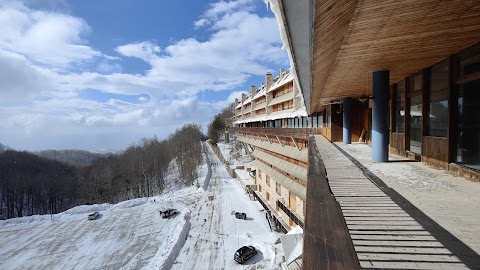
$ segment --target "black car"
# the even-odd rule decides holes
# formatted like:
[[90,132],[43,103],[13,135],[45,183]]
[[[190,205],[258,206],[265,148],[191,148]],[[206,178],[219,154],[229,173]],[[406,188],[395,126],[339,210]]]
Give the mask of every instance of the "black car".
[[159,211],[161,217],[165,219],[170,217],[178,213],[179,212],[175,209],[170,209],[163,211]]
[[88,216],[88,220],[94,220],[99,216],[99,212],[95,212],[93,213]]
[[241,219],[246,220],[247,217],[246,214],[247,213],[235,212],[235,216],[237,219]]
[[237,263],[242,264],[244,263],[252,257],[256,255],[257,254],[257,250],[252,246],[244,246],[239,249],[236,252],[234,256],[234,259]]

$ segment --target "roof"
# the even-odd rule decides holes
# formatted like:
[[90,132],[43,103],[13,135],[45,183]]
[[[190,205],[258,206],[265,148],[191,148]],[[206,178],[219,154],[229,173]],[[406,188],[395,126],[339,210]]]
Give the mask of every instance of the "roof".
[[265,95],[267,91],[267,89],[265,85],[264,84],[261,88],[261,90],[255,94],[253,100],[255,100]]
[[247,143],[251,145],[265,149],[279,154],[285,156],[307,163],[308,161],[308,150],[305,148],[299,151],[295,146],[287,145],[282,145],[278,143],[271,143],[265,139],[262,141],[258,139],[253,139],[239,134],[238,139],[241,141]]
[[306,199],[306,187],[305,187],[284,175],[279,172],[271,167],[263,163],[258,160],[254,160],[253,164],[256,168],[264,172],[281,185],[287,189],[302,200],[305,201]]
[[307,177],[307,169],[303,167],[282,159],[274,156],[262,151],[256,149],[253,153],[254,156],[259,158],[271,164],[285,172],[295,177],[304,181],[306,181]]
[[478,1],[452,0],[448,1],[415,1],[407,0],[385,1],[367,1],[325,0],[318,4],[311,0],[270,0],[280,29],[284,47],[288,49],[290,59],[298,75],[303,94],[309,114],[321,110],[325,104],[347,97],[357,97],[370,94],[372,85],[372,75],[373,71],[390,70],[390,84],[395,83],[416,72],[432,65],[479,42],[480,38],[480,6]]
[[268,90],[268,92],[270,92],[277,89],[286,84],[292,81],[293,81],[293,76],[291,72],[287,72],[286,76],[285,74],[281,79],[276,80]]

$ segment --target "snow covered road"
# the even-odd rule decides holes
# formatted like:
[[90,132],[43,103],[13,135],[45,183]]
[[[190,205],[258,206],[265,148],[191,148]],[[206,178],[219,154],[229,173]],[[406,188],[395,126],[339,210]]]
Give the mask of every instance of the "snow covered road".
[[[210,161],[219,165],[213,168],[208,190],[192,187],[182,189],[149,199],[143,198],[122,202],[114,205],[106,204],[76,207],[59,214],[18,218],[0,222],[0,269],[176,269],[249,269],[254,265],[259,269],[277,269],[280,257],[273,242],[277,241],[277,236],[270,231],[260,204],[255,201],[250,201],[235,179],[231,178],[208,146]],[[235,250],[246,244],[255,246],[260,252],[243,266],[234,262],[233,257]],[[170,219],[161,219],[157,210],[177,208],[181,213]],[[88,213],[99,211],[101,216],[96,220],[87,220]],[[234,211],[245,212],[248,220],[235,219]],[[208,167],[204,164],[202,171],[204,179]]]
[[[209,149],[211,162],[219,165],[213,168],[209,188],[192,211],[191,221],[192,225],[189,236],[172,269],[248,269],[255,264],[258,269],[277,269],[280,257],[273,243],[277,240],[277,236],[271,232],[261,205],[257,202],[250,201],[248,197],[236,181],[230,177],[213,152]],[[238,265],[233,259],[234,252],[243,245],[253,245],[258,249],[258,254],[244,265]],[[246,213],[248,218],[244,220],[236,219],[234,215],[235,211]]]

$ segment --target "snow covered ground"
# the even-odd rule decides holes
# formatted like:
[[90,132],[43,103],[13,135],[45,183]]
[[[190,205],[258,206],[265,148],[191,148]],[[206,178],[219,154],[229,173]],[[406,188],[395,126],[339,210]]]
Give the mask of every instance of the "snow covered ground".
[[[33,216],[0,221],[0,269],[256,269],[277,269],[281,256],[280,246],[273,244],[279,237],[271,232],[265,219],[264,213],[258,202],[251,201],[234,179],[230,178],[222,166],[213,167],[208,190],[194,186],[169,192],[160,196],[130,200],[113,205],[109,204],[86,206],[79,206],[55,215]],[[244,265],[237,265],[233,260],[234,251],[245,244],[251,244],[260,251]],[[170,219],[161,219],[157,211],[168,208],[176,208],[181,213]],[[244,220],[234,219],[234,211],[246,212],[248,219]],[[94,211],[100,211],[100,216],[95,221],[87,220],[87,215]],[[199,179],[201,186],[206,174],[207,166],[203,166]],[[221,163],[210,150],[209,155],[212,162]]]
[[243,165],[253,160],[249,157],[249,156],[245,154],[245,149],[242,147],[236,145],[237,142],[233,137],[231,143],[219,142],[217,144],[223,155],[226,160],[233,166],[230,167],[234,167],[237,165]]

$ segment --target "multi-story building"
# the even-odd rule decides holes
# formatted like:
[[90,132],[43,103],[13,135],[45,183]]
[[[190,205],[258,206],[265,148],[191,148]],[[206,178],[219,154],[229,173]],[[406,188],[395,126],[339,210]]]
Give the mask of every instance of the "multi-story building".
[[[305,210],[308,148],[307,128],[321,128],[323,124],[321,115],[316,114],[307,118],[303,97],[296,84],[292,74],[288,71],[281,70],[279,76],[273,78],[271,73],[267,73],[265,77],[265,83],[258,88],[251,86],[250,96],[242,95],[241,101],[236,100],[235,115],[235,123],[238,140],[244,144],[246,148],[255,158],[253,165],[256,169],[256,180],[257,190],[255,194],[266,209],[271,211],[272,217],[283,231],[288,231],[292,227],[298,225],[303,226]],[[264,133],[269,130],[275,132]]]
[[[249,97],[244,96],[236,109],[239,137],[253,152],[258,172],[257,179],[260,193],[291,226],[297,216],[305,218],[305,200],[310,210],[318,207],[314,190],[309,189],[309,198],[305,197],[306,184],[319,180],[306,178],[308,135],[321,134],[332,142],[349,144],[353,141],[364,141],[372,146],[372,162],[387,162],[390,153],[406,156],[478,181],[480,177],[480,53],[480,1],[453,0],[449,1],[367,1],[333,0],[322,1],[308,0],[269,0],[278,22],[284,45],[288,52],[292,66],[290,71],[293,83],[293,104],[288,97],[269,95],[277,82],[284,85],[282,75],[270,85],[268,81],[258,90],[252,91]],[[325,239],[324,231],[316,231],[317,226],[307,220],[307,222],[305,250],[311,255],[309,269],[315,269],[315,255],[332,252],[332,245],[317,249]]]
[[[461,0],[441,1],[411,1],[407,0],[385,1],[329,0],[324,1],[306,0],[268,0],[278,22],[282,38],[292,63],[292,71],[304,97],[307,115],[323,115],[323,128],[317,131],[331,141],[349,144],[353,141],[364,141],[372,146],[371,160],[375,162],[385,162],[389,160],[389,153],[394,153],[429,164],[478,181],[480,177],[480,63],[480,1]],[[306,179],[309,184],[304,249],[304,269],[319,269],[318,262],[325,262],[348,249],[348,239],[341,244],[329,245],[325,232],[329,225],[333,235],[340,235],[339,231],[346,227],[330,225],[328,221],[313,218],[317,213],[325,214],[334,208],[323,207],[319,210],[317,201],[331,195],[315,196],[323,190],[313,190],[310,184],[323,181],[327,178],[323,176],[319,179]],[[346,256],[334,263],[350,262]],[[332,267],[339,269],[357,269],[338,266]],[[321,187],[328,189],[328,184]]]

